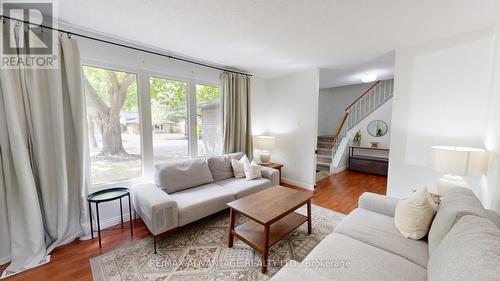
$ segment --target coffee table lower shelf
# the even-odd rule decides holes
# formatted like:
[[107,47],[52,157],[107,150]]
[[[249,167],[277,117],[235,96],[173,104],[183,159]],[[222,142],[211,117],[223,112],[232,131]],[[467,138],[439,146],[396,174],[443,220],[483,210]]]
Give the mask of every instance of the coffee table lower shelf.
[[[251,220],[233,229],[232,231],[233,235],[253,248],[260,253],[263,254],[265,250],[265,239],[264,226]],[[282,218],[270,226],[269,235],[269,243],[268,247],[271,247],[292,231],[308,220],[306,216],[300,214],[292,211],[291,213]]]

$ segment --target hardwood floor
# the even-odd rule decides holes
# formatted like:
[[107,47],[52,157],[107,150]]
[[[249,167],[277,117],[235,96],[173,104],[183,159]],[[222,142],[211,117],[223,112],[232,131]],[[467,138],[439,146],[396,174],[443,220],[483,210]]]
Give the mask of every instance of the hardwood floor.
[[[69,244],[54,250],[51,255],[51,262],[45,265],[27,271],[4,280],[12,281],[23,280],[38,281],[46,280],[63,281],[76,280],[80,281],[87,280],[92,280],[92,276],[89,261],[90,258],[97,256],[115,249],[129,244],[134,241],[139,240],[150,235],[149,231],[139,218],[134,223],[134,234],[132,238],[128,227],[121,229],[120,225],[103,230],[102,235],[102,249],[99,248],[97,240],[75,241]],[[373,192],[385,195],[386,191],[387,178],[383,177],[352,172],[348,171],[330,176],[317,182],[317,187],[313,193],[312,203],[327,208],[344,213],[348,213],[357,207],[357,199],[364,192]],[[300,188],[285,184],[285,186],[310,192]],[[4,264],[0,269],[1,272],[7,267]]]

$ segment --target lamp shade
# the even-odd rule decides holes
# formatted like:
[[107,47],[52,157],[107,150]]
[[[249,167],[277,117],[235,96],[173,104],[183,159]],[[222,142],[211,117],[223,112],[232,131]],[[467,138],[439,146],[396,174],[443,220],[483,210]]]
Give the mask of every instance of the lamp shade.
[[486,150],[477,148],[460,147],[450,146],[431,146],[431,166],[435,171],[443,173],[461,176],[480,176],[485,173],[487,169],[488,155]]
[[270,150],[274,148],[275,144],[275,137],[273,136],[257,136],[255,140],[256,140],[256,147],[257,149],[266,150]]

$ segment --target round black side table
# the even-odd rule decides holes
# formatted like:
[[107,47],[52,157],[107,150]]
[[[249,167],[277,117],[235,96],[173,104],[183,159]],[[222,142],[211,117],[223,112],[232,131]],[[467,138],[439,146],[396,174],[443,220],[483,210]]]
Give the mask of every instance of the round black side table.
[[121,225],[123,229],[123,215],[122,198],[128,195],[128,200],[130,220],[130,227],[131,235],[133,235],[132,218],[132,213],[130,197],[130,193],[128,189],[123,187],[118,187],[116,188],[112,188],[99,191],[93,193],[88,196],[89,211],[90,219],[91,234],[92,240],[94,237],[92,219],[92,212],[91,203],[95,203],[97,218],[97,223],[99,243],[99,247],[101,248],[101,234],[99,212],[99,204],[105,202],[112,201],[118,199],[120,200],[120,205]]

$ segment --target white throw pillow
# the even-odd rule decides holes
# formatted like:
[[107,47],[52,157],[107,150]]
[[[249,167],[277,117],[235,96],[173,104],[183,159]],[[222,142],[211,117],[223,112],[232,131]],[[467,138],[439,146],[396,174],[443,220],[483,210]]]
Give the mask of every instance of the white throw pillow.
[[245,155],[239,160],[237,160],[233,158],[231,158],[231,164],[233,171],[234,177],[237,178],[244,178],[245,176],[245,163],[251,164],[250,163],[246,155]]
[[247,180],[251,180],[256,178],[260,178],[262,176],[261,173],[261,167],[254,161],[251,162],[253,163],[245,163],[244,168],[246,179]]
[[433,201],[431,196],[426,187],[425,187],[412,194],[409,198],[399,201],[396,207],[395,214],[395,225],[404,237],[416,240],[420,239],[426,236],[429,230],[437,209]]

